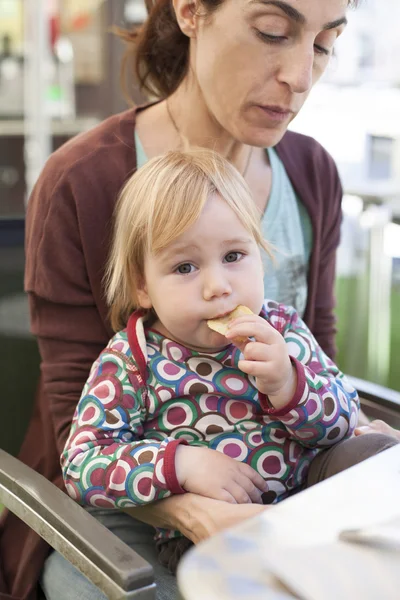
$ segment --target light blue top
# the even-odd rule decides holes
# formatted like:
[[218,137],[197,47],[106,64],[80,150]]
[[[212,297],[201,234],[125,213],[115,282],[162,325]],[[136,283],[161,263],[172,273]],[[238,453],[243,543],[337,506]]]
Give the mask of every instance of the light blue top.
[[[305,311],[308,291],[307,282],[308,266],[312,245],[312,231],[311,222],[308,214],[294,190],[282,162],[274,149],[267,148],[272,174],[272,184],[269,198],[266,209],[262,218],[262,229],[264,238],[274,246],[274,258],[272,262],[263,250],[263,260],[265,271],[264,286],[266,298],[293,306],[302,317]],[[138,169],[148,161],[140,139],[135,131],[135,141]]]
[[302,317],[305,311],[308,291],[307,281],[309,260],[312,246],[312,227],[308,213],[298,197],[290,181],[282,162],[274,149],[268,148],[268,152],[272,173],[272,186],[266,210],[262,218],[262,229],[264,238],[274,246],[274,257],[273,262],[264,252],[263,259],[265,271],[264,285],[266,298],[272,299],[294,307]]

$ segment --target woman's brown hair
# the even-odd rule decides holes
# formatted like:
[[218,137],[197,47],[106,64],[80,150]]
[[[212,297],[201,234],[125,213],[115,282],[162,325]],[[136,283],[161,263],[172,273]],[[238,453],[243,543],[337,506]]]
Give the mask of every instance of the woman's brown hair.
[[[128,44],[122,63],[122,79],[125,92],[129,69],[133,62],[136,77],[142,90],[153,96],[164,98],[172,94],[183,80],[187,72],[189,55],[189,38],[180,30],[171,0],[146,0],[145,2],[149,16],[141,27],[130,30],[117,30],[119,36]],[[205,15],[212,13],[222,4],[224,0],[198,0],[205,10]]]
[[[134,63],[134,70],[140,88],[151,96],[159,98],[166,98],[175,91],[186,75],[189,61],[189,38],[180,30],[171,0],[144,0],[149,16],[141,27],[130,30],[117,29],[118,35],[126,42],[127,46],[122,65],[122,82],[125,93],[129,97],[126,84],[129,74],[128,70]],[[225,0],[197,0],[204,10],[204,16],[208,16],[218,9]],[[359,4],[360,0],[349,0],[349,7],[355,7]]]

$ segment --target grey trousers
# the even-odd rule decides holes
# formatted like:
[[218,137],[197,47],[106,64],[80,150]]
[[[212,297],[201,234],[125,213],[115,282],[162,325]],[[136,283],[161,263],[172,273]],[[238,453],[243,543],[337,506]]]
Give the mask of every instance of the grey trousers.
[[[178,598],[176,578],[167,571],[164,567],[159,564],[154,539],[155,528],[138,521],[123,512],[89,508],[90,513],[119,538],[132,548],[153,566],[157,588],[156,600],[174,600]],[[57,551],[52,551],[46,561],[41,577],[40,583],[47,600],[107,600],[105,595],[63,557]]]
[[307,480],[307,488],[367,459],[399,443],[399,441],[394,437],[379,433],[371,433],[347,439],[330,448],[319,453],[313,460],[310,467]]
[[[154,532],[153,528],[134,519],[124,513],[115,511],[96,509],[89,510],[98,520],[151,564],[154,568],[157,587],[157,600],[176,600],[178,596],[176,578],[159,564],[153,538]],[[351,438],[319,453],[313,461],[308,474],[307,487],[313,485],[393,446],[400,442],[389,436],[377,433]],[[106,600],[105,596],[77,570],[57,552],[53,551],[48,557],[43,570],[40,582],[47,600]]]

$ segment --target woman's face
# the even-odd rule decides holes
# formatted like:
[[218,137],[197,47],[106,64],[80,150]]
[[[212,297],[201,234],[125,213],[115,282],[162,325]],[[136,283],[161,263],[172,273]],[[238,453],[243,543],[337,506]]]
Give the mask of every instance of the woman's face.
[[191,40],[191,71],[208,110],[217,123],[239,141],[258,146],[273,146],[281,139],[291,121],[302,107],[312,87],[323,73],[332,54],[334,43],[345,27],[348,0],[224,0],[221,6],[209,16],[195,19],[195,30]]

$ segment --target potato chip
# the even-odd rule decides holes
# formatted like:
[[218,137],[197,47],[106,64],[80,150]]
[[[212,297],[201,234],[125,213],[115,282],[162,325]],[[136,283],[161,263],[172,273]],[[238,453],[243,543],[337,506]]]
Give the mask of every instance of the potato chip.
[[[253,313],[247,306],[239,305],[230,313],[222,317],[209,320],[207,322],[208,327],[213,330],[225,336],[228,330],[229,324],[235,319],[241,316],[248,315]],[[239,337],[234,339],[236,342],[241,343],[246,342],[248,338]]]

